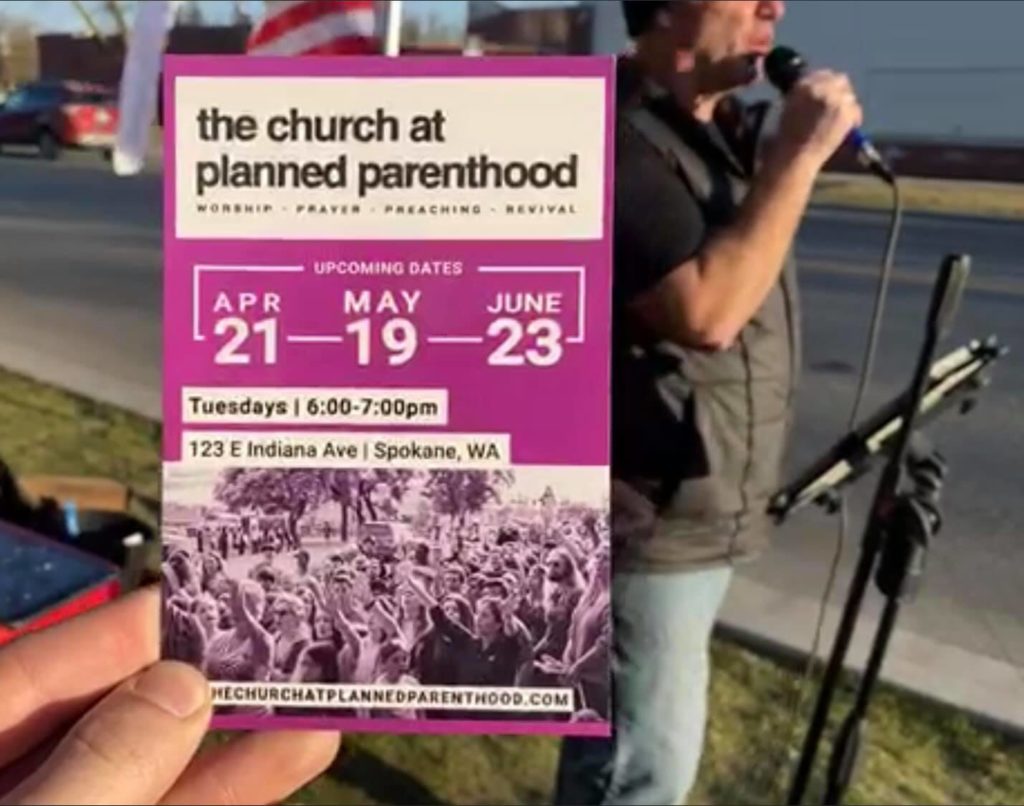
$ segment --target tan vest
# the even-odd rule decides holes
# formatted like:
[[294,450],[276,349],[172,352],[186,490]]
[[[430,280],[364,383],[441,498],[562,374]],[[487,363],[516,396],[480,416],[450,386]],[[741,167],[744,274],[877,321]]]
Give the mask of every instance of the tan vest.
[[[800,358],[800,319],[794,259],[790,254],[780,280],[730,349],[717,352],[700,351],[668,343],[645,343],[638,337],[616,356],[616,385],[612,507],[617,569],[665,571],[731,563],[754,556],[766,546],[773,526],[767,514],[769,500],[779,487],[784,453],[790,430]],[[680,180],[686,184],[702,210],[709,235],[729,223],[749,188],[743,169],[718,171],[673,129],[644,104],[622,110],[619,124],[630,126],[670,163]]]

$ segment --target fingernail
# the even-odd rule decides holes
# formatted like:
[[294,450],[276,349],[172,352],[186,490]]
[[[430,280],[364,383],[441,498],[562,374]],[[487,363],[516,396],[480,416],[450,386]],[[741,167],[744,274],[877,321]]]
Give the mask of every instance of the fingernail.
[[205,706],[208,698],[208,684],[201,674],[191,667],[181,663],[163,662],[150,667],[137,680],[134,686],[135,693],[177,719],[185,719],[193,715]]

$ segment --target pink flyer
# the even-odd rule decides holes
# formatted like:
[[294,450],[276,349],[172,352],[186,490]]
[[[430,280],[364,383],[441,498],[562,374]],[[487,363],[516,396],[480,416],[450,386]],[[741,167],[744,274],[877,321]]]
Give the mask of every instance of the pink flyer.
[[165,73],[164,587],[163,653],[199,667],[213,683],[217,728],[325,728],[372,732],[609,734],[609,416],[613,61],[605,58],[351,58],[167,57]]

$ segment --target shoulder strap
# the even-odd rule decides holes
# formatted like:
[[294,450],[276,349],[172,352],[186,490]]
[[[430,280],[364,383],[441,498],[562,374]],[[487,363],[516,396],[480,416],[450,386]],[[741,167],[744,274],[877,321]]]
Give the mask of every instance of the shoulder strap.
[[636,103],[625,110],[625,118],[634,130],[639,134],[672,165],[686,182],[699,202],[704,203],[710,200],[713,190],[713,183],[711,175],[704,160],[657,115],[652,112],[644,103]]
[[664,120],[643,101],[629,105],[622,113],[627,124],[651,146],[672,166],[674,173],[682,179],[696,200],[712,221],[721,220],[742,200],[748,189],[747,182],[729,170],[712,173],[707,157],[701,155],[695,146],[682,137]]

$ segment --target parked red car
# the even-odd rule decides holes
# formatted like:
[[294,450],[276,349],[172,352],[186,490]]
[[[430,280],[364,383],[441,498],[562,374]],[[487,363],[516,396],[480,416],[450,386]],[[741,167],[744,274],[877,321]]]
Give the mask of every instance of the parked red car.
[[68,148],[100,149],[107,153],[113,147],[118,121],[117,97],[114,91],[103,86],[74,82],[38,82],[21,85],[0,104],[0,150],[5,145],[35,145],[44,159],[56,159],[62,150]]

